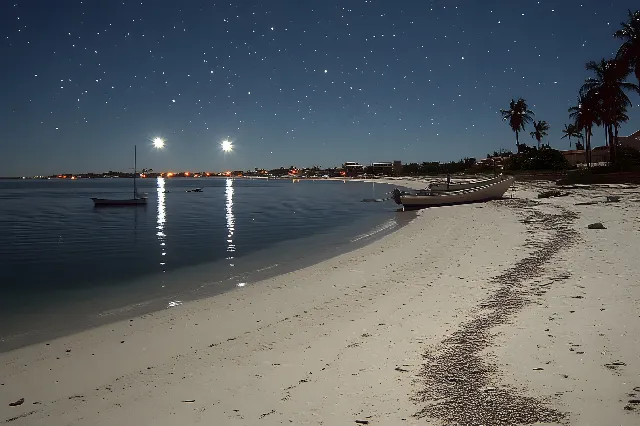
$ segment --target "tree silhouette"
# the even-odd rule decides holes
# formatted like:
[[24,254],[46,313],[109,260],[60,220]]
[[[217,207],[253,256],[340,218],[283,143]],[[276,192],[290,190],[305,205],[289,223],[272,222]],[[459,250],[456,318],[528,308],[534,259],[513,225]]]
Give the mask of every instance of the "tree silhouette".
[[[570,125],[565,124],[565,126],[563,130],[562,131],[564,134],[561,139],[568,138],[571,148],[571,138],[573,137],[579,140],[582,139],[583,136],[581,132],[576,125],[577,124],[568,124]],[[576,144],[576,150],[577,148],[577,142]]]
[[516,135],[516,143],[518,151],[520,151],[519,132],[525,130],[525,125],[532,122],[535,114],[530,110],[529,110],[526,102],[523,98],[519,98],[516,102],[513,98],[511,101],[508,109],[501,109],[502,119],[507,122]]
[[541,141],[548,133],[547,133],[550,127],[546,121],[533,121],[534,131],[529,134],[537,140],[539,149]]
[[630,100],[625,91],[633,91],[640,94],[640,87],[634,83],[627,82],[626,79],[630,72],[628,65],[623,62],[612,60],[601,59],[599,62],[591,61],[586,64],[586,70],[594,72],[594,77],[587,78],[580,91],[583,95],[592,97],[599,106],[597,110],[600,116],[600,120],[605,130],[605,135],[609,141],[610,149],[610,161],[615,163],[616,143],[614,140],[614,128],[618,128],[620,122],[616,122],[620,117],[620,112],[632,105]]
[[586,153],[585,151],[587,166],[590,167],[591,162],[591,138],[593,125],[599,126],[601,124],[599,111],[598,110],[599,106],[595,97],[588,93],[584,95],[579,95],[577,105],[569,108],[570,117],[575,120],[575,126],[579,132],[584,130],[584,134]]
[[614,37],[623,40],[623,43],[618,50],[616,57],[617,60],[623,62],[628,68],[633,69],[639,85],[640,83],[640,10],[633,12],[629,9],[628,14],[628,21],[621,23],[622,28],[618,30],[614,33]]

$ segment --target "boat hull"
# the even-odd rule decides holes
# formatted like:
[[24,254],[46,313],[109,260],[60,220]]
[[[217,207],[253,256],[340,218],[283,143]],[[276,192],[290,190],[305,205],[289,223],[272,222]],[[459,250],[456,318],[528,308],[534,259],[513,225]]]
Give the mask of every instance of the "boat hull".
[[404,210],[420,210],[420,209],[440,207],[453,206],[468,204],[482,203],[503,198],[501,197],[493,197],[491,198],[487,198],[470,201],[449,201],[438,203],[434,203],[426,204],[413,202],[407,200],[402,203]]
[[429,185],[428,189],[432,191],[438,191],[442,192],[449,191],[453,191],[476,188],[482,186],[488,185],[494,183],[499,182],[505,178],[501,175],[490,179],[486,179],[481,181],[477,181],[460,183],[450,183],[448,186],[447,183],[434,183]]
[[112,199],[92,198],[95,207],[126,206],[146,206],[147,202],[147,198],[122,199]]
[[402,204],[405,209],[419,209],[423,208],[448,206],[464,204],[485,202],[491,200],[502,198],[514,181],[514,177],[501,177],[500,180],[484,186],[462,190],[428,194],[396,194],[394,198],[397,204]]

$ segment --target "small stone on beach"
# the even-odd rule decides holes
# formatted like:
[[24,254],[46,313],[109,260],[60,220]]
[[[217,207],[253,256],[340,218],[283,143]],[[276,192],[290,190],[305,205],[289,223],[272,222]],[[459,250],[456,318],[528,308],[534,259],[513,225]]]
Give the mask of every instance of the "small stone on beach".
[[19,406],[23,404],[25,400],[24,398],[20,398],[20,399],[14,402],[10,403],[9,402],[9,406],[16,407],[14,406]]
[[588,229],[606,229],[606,228],[602,223],[596,222],[598,223],[593,223],[588,225]]
[[539,193],[538,196],[539,199],[545,198],[558,197],[569,195],[569,193],[564,194],[561,192],[557,190],[547,190],[549,191],[544,191]]

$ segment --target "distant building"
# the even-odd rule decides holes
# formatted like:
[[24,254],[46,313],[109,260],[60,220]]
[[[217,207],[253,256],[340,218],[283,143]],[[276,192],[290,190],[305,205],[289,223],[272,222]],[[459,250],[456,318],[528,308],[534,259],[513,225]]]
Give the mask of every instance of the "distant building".
[[374,175],[378,175],[380,174],[384,175],[389,176],[393,174],[393,163],[391,162],[373,162],[375,163],[371,163],[371,171]]
[[356,162],[345,162],[343,166],[343,168],[347,176],[356,176],[361,174],[364,173],[365,166],[362,165]]
[[576,166],[580,164],[586,163],[586,155],[585,150],[567,150],[562,152],[562,154],[571,166]]
[[606,163],[610,161],[610,148],[607,146],[599,146],[601,147],[596,147],[592,149],[591,154],[591,163]]
[[626,146],[640,150],[640,130],[639,130],[634,133],[628,136],[619,136],[618,139],[620,145],[625,146]]
[[[571,166],[576,166],[587,163],[585,150],[569,150],[565,151],[561,151],[563,156],[565,157]],[[610,158],[610,152],[608,146],[600,146],[592,149],[591,154],[591,162],[595,164],[600,163],[604,163],[609,162]]]
[[396,161],[393,161],[392,169],[392,173],[394,176],[398,176],[402,175],[402,162],[398,160],[394,160]]
[[482,159],[476,162],[477,167],[486,169],[489,168],[494,168],[497,170],[502,170],[504,167],[504,163],[509,157],[487,157],[489,158]]

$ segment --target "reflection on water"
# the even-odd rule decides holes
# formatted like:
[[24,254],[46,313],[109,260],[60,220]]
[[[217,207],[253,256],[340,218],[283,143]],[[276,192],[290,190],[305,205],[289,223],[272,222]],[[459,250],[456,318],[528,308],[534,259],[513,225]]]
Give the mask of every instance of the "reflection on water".
[[[394,206],[387,203],[361,203],[362,199],[372,197],[372,186],[349,182],[345,185],[329,181],[308,182],[303,180],[293,185],[287,180],[260,180],[215,178],[198,180],[204,191],[201,195],[184,193],[195,185],[192,179],[153,178],[139,180],[139,191],[150,193],[146,210],[94,209],[89,197],[99,194],[109,197],[132,191],[129,179],[32,180],[0,180],[0,344],[0,351],[8,346],[21,345],[22,338],[15,338],[9,345],[7,337],[53,329],[62,329],[97,325],[99,320],[159,307],[173,307],[197,297],[212,295],[232,287],[245,289],[259,278],[278,273],[324,255],[334,255],[339,247],[351,248],[353,239],[363,244],[376,227],[395,216]],[[380,185],[376,184],[375,198],[379,198]],[[290,249],[302,245],[309,251]]]
[[165,195],[165,179],[162,177],[157,177],[157,197],[158,201],[157,208],[157,220],[156,231],[157,238],[160,243],[162,257],[160,264],[162,267],[163,272],[166,272],[166,264],[164,256],[166,255],[166,235],[164,231],[165,229],[166,218]]
[[234,266],[234,258],[233,254],[236,250],[235,249],[235,245],[233,242],[233,237],[235,229],[235,219],[233,211],[233,196],[234,192],[233,183],[233,179],[226,179],[226,188],[225,192],[226,202],[226,224],[228,232],[227,237],[227,249],[228,255],[227,260],[229,260],[230,266]]

